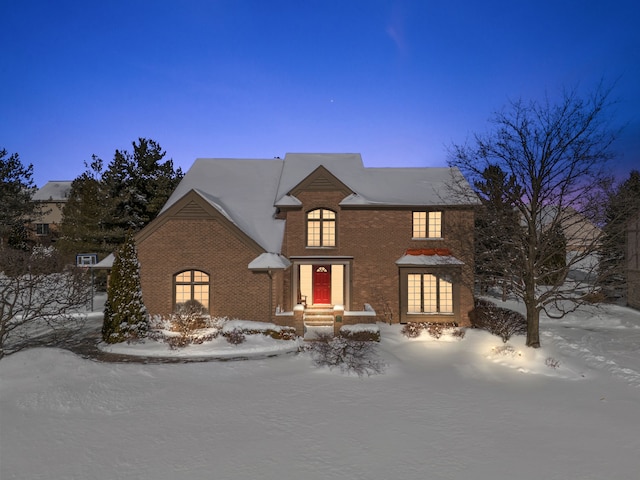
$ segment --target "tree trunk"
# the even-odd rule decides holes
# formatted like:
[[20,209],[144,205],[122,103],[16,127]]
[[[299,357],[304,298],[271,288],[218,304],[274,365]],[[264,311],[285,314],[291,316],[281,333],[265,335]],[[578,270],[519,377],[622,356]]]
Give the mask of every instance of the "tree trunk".
[[539,325],[539,311],[534,305],[530,305],[526,304],[527,333],[526,344],[529,347],[536,348],[540,348]]

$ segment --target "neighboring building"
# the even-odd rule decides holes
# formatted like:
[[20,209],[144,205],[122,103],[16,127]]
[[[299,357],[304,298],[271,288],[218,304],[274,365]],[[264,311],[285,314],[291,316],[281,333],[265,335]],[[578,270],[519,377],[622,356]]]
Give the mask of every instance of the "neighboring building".
[[[213,315],[294,326],[300,334],[311,324],[333,325],[336,330],[343,324],[383,321],[392,323],[416,321],[449,322],[467,326],[473,305],[473,211],[478,201],[457,169],[441,168],[365,168],[359,154],[287,154],[284,159],[197,159],[156,218],[136,236],[143,293],[149,313],[166,315],[187,302],[198,302]],[[465,187],[466,197],[454,194],[453,185]]]
[[567,244],[567,253],[575,252],[582,253],[586,251],[593,251],[601,239],[602,233],[601,229],[597,226],[584,215],[575,210],[573,207],[564,207],[561,212],[557,206],[548,206],[543,208],[541,218],[543,229],[554,223],[560,225],[564,234]]
[[627,302],[629,306],[640,309],[640,210],[627,222],[627,248],[626,255],[627,277]]
[[54,239],[56,231],[62,220],[62,212],[65,204],[69,197],[72,181],[49,181],[33,195],[33,200],[38,203],[42,214],[39,218],[34,219],[34,223],[32,227],[33,232],[40,241]]

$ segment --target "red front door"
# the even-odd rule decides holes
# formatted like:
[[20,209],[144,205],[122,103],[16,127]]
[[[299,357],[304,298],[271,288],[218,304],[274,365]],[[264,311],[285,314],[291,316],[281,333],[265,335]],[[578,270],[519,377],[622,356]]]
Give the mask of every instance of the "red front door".
[[331,304],[331,265],[313,265],[313,304]]

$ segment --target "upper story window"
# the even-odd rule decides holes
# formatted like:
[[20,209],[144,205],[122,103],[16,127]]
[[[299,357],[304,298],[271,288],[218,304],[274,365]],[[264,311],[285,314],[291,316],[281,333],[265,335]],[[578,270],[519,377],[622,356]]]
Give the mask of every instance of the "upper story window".
[[334,247],[336,244],[336,213],[327,209],[316,209],[307,213],[307,247]]
[[50,233],[49,224],[45,223],[40,223],[36,224],[36,235],[42,236],[47,235]]
[[442,212],[438,211],[420,212],[413,212],[413,238],[442,238]]
[[209,307],[209,274],[198,270],[189,270],[174,275],[175,302],[175,308],[178,310],[185,308],[208,311]]

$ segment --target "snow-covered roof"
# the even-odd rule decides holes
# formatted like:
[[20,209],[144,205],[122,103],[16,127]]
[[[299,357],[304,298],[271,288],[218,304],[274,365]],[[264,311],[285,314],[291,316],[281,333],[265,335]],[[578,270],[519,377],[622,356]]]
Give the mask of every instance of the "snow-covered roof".
[[457,168],[365,168],[360,155],[351,153],[339,154],[318,153],[314,154],[288,153],[284,159],[197,159],[188,171],[161,211],[165,211],[191,191],[195,191],[256,242],[268,253],[280,253],[285,221],[276,218],[277,207],[300,206],[300,201],[289,193],[321,165],[354,193],[343,200],[342,205],[374,206],[378,205],[401,206],[460,205],[477,203],[477,197],[462,198],[454,193],[450,187],[453,182],[466,183]]
[[458,186],[467,184],[458,169],[445,167],[407,168],[365,168],[360,154],[312,154],[288,153],[285,157],[276,203],[283,206],[287,204],[287,194],[318,167],[323,166],[337,178],[354,192],[343,201],[340,205],[372,205],[416,206],[427,205],[461,205],[479,202],[470,187],[466,196],[461,196],[458,189],[452,188],[454,184]]
[[274,202],[282,168],[282,159],[197,159],[168,200],[160,214],[193,189],[209,202],[246,234],[258,243],[267,252],[280,253],[284,230],[284,221],[275,219],[276,208]]
[[295,187],[315,170],[322,165],[349,188],[354,189],[352,183],[356,182],[357,178],[363,173],[364,167],[360,154],[352,154],[348,153],[342,154],[312,153],[287,153],[283,161],[283,166],[282,173],[277,192],[276,202],[278,203]]
[[288,268],[292,263],[285,257],[279,254],[273,253],[263,253],[255,259],[249,263],[248,268],[251,270],[280,270]]
[[455,257],[450,255],[442,256],[444,255],[415,255],[407,254],[399,258],[395,263],[401,266],[428,266],[451,265],[462,265],[465,263]]
[[70,193],[72,181],[49,181],[34,194],[33,200],[38,201],[66,201],[68,198]]

